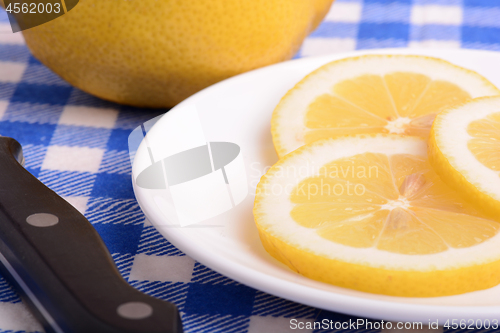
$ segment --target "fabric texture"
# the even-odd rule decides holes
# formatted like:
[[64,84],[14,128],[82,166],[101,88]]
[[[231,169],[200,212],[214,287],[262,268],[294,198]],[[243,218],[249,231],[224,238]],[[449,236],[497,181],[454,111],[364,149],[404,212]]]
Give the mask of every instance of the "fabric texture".
[[[240,284],[215,272],[185,255],[161,236],[145,218],[134,197],[131,185],[127,140],[131,130],[147,120],[166,112],[166,110],[142,110],[110,103],[91,96],[69,85],[31,56],[20,33],[12,34],[6,14],[2,9],[0,13],[0,135],[13,137],[21,143],[25,154],[27,170],[71,203],[87,217],[102,237],[122,274],[131,285],[156,297],[173,302],[179,307],[186,332],[328,332],[332,330],[290,329],[290,319],[294,318],[303,322],[321,321],[325,319],[342,322],[356,319],[355,317],[314,308],[282,299]],[[500,51],[500,0],[337,0],[324,21],[305,41],[296,58],[370,48],[405,47],[470,48]],[[30,332],[41,331],[39,324],[31,317],[17,295],[2,277],[0,281],[0,332]],[[167,271],[160,267],[176,267]]]

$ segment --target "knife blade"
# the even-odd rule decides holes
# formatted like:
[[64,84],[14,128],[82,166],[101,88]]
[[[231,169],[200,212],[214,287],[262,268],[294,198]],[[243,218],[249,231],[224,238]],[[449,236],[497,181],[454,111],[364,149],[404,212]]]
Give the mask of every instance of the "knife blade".
[[17,290],[26,304],[47,332],[158,333],[182,333],[183,329],[178,310],[174,304],[154,298],[135,289],[124,280],[115,265],[113,260],[101,238],[88,220],[70,204],[39,181],[22,166],[24,160],[21,146],[15,139],[0,136],[0,272]]

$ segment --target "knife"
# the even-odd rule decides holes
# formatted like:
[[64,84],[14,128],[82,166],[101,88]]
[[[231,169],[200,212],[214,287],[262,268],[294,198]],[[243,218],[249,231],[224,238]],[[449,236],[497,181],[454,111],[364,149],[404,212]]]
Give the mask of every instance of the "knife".
[[182,325],[178,311],[175,305],[147,295],[133,288],[122,277],[102,240],[88,220],[71,205],[39,181],[23,167],[24,161],[21,145],[14,139],[0,136],[0,272],[17,290],[36,318],[40,321],[47,332],[84,333],[183,333]]

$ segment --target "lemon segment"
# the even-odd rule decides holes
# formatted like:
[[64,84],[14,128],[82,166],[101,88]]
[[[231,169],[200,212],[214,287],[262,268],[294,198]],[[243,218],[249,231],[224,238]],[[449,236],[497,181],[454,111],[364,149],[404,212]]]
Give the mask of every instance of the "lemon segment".
[[491,83],[478,74],[440,59],[421,56],[389,55],[369,55],[335,61],[321,67],[304,78],[284,96],[273,112],[272,129],[273,140],[277,153],[281,157],[303,145],[323,139],[355,134],[375,134],[379,133],[409,135],[427,138],[433,121],[437,113],[449,107],[460,104],[477,97],[495,95],[500,93]]
[[318,141],[302,147],[284,157],[263,176],[257,188],[254,215],[262,242],[269,253],[295,271],[308,277],[340,286],[373,293],[401,296],[429,297],[457,294],[487,288],[500,283],[500,223],[482,213],[447,186],[433,170],[428,161],[426,141],[420,138],[378,134]]
[[493,218],[500,220],[500,96],[475,99],[462,105],[447,110],[439,114],[432,127],[429,143],[429,154],[431,164],[444,181],[470,203]]

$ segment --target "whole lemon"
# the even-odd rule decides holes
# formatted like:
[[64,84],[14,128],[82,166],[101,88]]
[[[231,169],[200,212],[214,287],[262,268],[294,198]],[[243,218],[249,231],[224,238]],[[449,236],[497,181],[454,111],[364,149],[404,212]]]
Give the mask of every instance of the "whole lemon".
[[23,31],[26,42],[35,57],[71,84],[98,97],[120,103],[143,107],[171,107],[196,92],[212,84],[236,74],[291,58],[298,50],[303,40],[321,21],[326,14],[333,0],[80,0],[79,4],[65,15],[45,24]]

